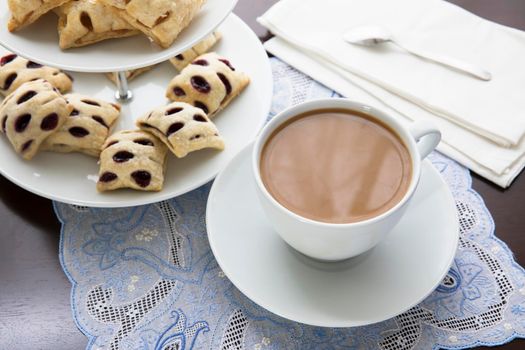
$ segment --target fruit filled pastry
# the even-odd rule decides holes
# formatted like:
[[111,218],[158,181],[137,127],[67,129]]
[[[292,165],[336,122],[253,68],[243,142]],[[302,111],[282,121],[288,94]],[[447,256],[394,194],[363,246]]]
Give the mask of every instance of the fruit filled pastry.
[[188,50],[174,57],[170,61],[175,67],[179,72],[181,71],[196,58],[201,55],[209,51],[217,42],[221,40],[222,36],[219,32],[214,32],[208,36],[204,39]]
[[11,12],[11,17],[8,23],[8,30],[12,32],[22,28],[36,21],[40,17],[49,11],[69,1],[70,0],[8,0],[8,5]]
[[101,0],[120,16],[126,20],[133,26],[148,36],[161,47],[166,48],[170,46],[179,34],[191,21],[200,9],[205,0]]
[[[154,64],[153,66],[149,66],[133,70],[127,71],[125,72],[126,76],[128,82],[132,80],[138,76],[150,70],[156,66]],[[114,73],[105,73],[106,77],[110,80],[115,84],[117,84],[117,74],[116,72]]]
[[137,124],[140,128],[153,134],[163,141],[176,156],[180,158],[185,157],[188,153],[206,148],[212,148],[220,150],[224,150],[224,141],[219,135],[217,128],[208,118],[202,110],[186,103],[180,102],[175,102],[166,106],[160,107],[154,110],[150,113],[138,119]]
[[70,90],[72,86],[72,79],[70,76],[58,69],[40,65],[40,64],[30,61],[15,54],[9,54],[0,58],[0,94],[4,95],[4,96],[9,94],[25,83],[37,79],[44,79],[48,81],[54,86],[64,93]]
[[7,135],[8,139],[17,153],[27,160],[32,159],[39,150],[41,143],[48,137],[59,129],[72,111],[72,107],[68,104],[66,100],[49,82],[40,79],[35,81],[26,83],[21,86],[11,94],[7,96],[0,106],[0,112],[2,127],[2,132]]
[[213,117],[215,114],[226,106],[249,84],[250,80],[246,74],[235,70],[230,61],[214,53],[209,53],[200,56],[189,65],[169,83],[166,95],[169,100],[176,101],[186,102],[202,109],[209,117]]
[[58,24],[59,40],[59,44],[62,49],[84,46],[107,39],[131,36],[141,33],[124,20],[113,13],[108,7],[98,0],[79,0],[77,1],[71,1],[55,9],[59,17]]
[[100,166],[99,179],[97,183],[97,188],[100,192],[124,188],[130,188],[145,191],[160,191],[163,187],[167,150],[166,146],[154,136],[146,132],[138,130],[128,130],[119,132],[112,135],[107,139],[100,157]]
[[120,106],[97,99],[77,94],[71,94],[64,96],[73,109],[66,121],[58,131],[48,137],[41,146],[41,150],[43,150],[66,153],[67,152],[80,152],[95,157],[99,157],[102,147],[110,132],[111,128],[120,115]]

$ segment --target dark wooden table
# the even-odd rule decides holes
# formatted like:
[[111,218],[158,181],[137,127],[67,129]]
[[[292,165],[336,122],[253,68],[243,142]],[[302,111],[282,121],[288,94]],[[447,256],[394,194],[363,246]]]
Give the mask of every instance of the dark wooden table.
[[[86,339],[77,329],[73,321],[70,304],[70,284],[62,271],[58,258],[58,251],[60,226],[54,214],[50,201],[31,194],[19,188],[0,176],[0,349],[46,349],[61,350],[84,349],[87,343]],[[525,176],[521,174],[509,190],[503,190],[474,175],[473,187],[484,199],[495,220],[497,236],[507,243],[514,253],[517,261],[521,266],[525,265],[525,213],[523,207],[525,203]],[[452,0],[456,3],[477,14],[497,22],[525,30],[525,0]],[[234,11],[248,23],[259,36],[263,37],[268,33],[254,20],[277,0],[241,0]],[[499,348],[511,350],[525,349],[525,340],[516,340]]]

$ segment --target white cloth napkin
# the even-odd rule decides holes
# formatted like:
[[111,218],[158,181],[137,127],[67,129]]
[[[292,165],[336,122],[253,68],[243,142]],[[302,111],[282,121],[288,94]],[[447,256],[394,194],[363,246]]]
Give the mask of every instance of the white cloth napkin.
[[[522,32],[489,22],[441,0],[322,0],[281,0],[258,20],[278,36],[265,44],[268,51],[345,96],[384,109],[389,108],[392,114],[413,120],[430,119],[438,123],[443,132],[443,141],[440,150],[484,177],[506,188],[525,166],[525,99],[523,95],[525,90],[525,36]],[[485,82],[442,66],[425,61],[387,44],[374,48],[357,46],[345,43],[341,36],[350,28],[377,23],[388,28],[405,41],[433,52],[446,54],[484,67],[494,75],[490,82]]]

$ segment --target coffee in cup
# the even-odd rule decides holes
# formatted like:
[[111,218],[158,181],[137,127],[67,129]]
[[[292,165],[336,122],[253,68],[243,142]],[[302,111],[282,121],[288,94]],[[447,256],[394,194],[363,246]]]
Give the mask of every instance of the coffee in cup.
[[291,211],[303,217],[322,222],[342,224],[365,220],[380,215],[395,206],[404,196],[408,189],[412,174],[410,154],[400,137],[389,126],[370,115],[362,112],[345,109],[321,109],[306,112],[289,120],[274,131],[264,145],[261,156],[260,165],[261,178],[268,192],[282,205]]
[[327,261],[338,261],[358,255],[371,249],[387,235],[403,216],[418,185],[421,172],[421,162],[439,143],[441,135],[438,129],[430,122],[403,123],[392,116],[372,107],[345,99],[324,99],[302,103],[280,113],[269,122],[255,140],[252,158],[252,165],[256,191],[269,223],[286,243],[298,251],[312,258]]

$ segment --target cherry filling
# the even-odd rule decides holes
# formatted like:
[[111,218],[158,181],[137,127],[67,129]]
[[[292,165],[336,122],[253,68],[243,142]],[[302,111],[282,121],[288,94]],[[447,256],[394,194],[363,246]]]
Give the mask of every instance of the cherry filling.
[[37,92],[33,91],[29,91],[24,94],[17,100],[17,104],[21,104],[27,101],[32,98],[36,95],[37,95]]
[[140,170],[132,173],[131,176],[139,186],[144,188],[148,186],[150,184],[151,180],[151,175],[148,171]]
[[197,114],[195,115],[194,115],[193,119],[198,122],[207,122],[206,118],[204,116]]
[[105,183],[113,181],[117,179],[118,177],[117,175],[111,172],[104,172],[99,178],[99,182],[105,182]]
[[130,152],[126,151],[120,151],[116,153],[115,153],[112,158],[117,163],[123,163],[129,161],[129,160],[134,158],[134,154]]
[[190,140],[191,141],[201,138],[201,135],[199,134],[196,135],[191,137]]
[[160,24],[164,22],[168,19],[170,15],[170,11],[167,11],[162,15],[157,18],[154,24],[154,26],[160,25]]
[[221,81],[224,85],[226,89],[226,94],[229,95],[232,91],[232,87],[230,82],[226,76],[225,75],[221,73],[217,73],[217,74]]
[[167,131],[166,135],[169,136],[174,133],[178,131],[184,127],[184,123],[180,122],[176,122],[176,123],[171,124]]
[[207,66],[209,65],[209,62],[206,60],[204,59],[201,59],[197,60],[191,63],[194,65]]
[[71,113],[70,114],[71,117],[76,116],[80,115],[79,114],[79,111],[77,109],[73,109]]
[[80,21],[83,26],[88,29],[88,30],[93,31],[93,25],[90,17],[88,13],[86,12],[82,12],[80,16]]
[[26,129],[30,122],[32,117],[31,118],[31,114],[23,114],[16,119],[15,124],[15,130],[16,132],[21,133]]
[[3,120],[2,118],[2,129],[5,134],[6,131],[6,126],[7,120],[7,116],[4,116]]
[[69,129],[70,134],[74,136],[75,137],[81,138],[86,136],[89,135],[89,131],[84,128],[80,127],[73,127]]
[[11,86],[14,81],[17,77],[17,73],[11,73],[6,79],[4,83],[4,87],[3,88],[4,90],[8,90]]
[[229,67],[232,71],[235,71],[235,69],[231,64],[229,60],[225,59],[219,59],[219,61],[223,63]]
[[59,119],[57,114],[56,113],[52,113],[45,117],[42,121],[40,126],[42,130],[47,131],[54,130],[58,125],[58,121]]
[[182,88],[178,87],[174,87],[173,89],[173,93],[177,96],[185,96],[186,94],[184,90]]
[[183,59],[184,61],[184,56],[181,54],[179,54],[175,56],[175,58],[182,61]]
[[94,101],[88,100],[81,100],[83,103],[91,105],[100,107],[100,104]]
[[135,143],[146,146],[154,146],[153,142],[147,139],[138,139],[133,141],[135,142]]
[[9,63],[18,57],[17,56],[16,54],[8,54],[10,55],[3,56],[0,60],[0,66],[3,66]]
[[193,88],[202,93],[208,93],[211,91],[211,87],[209,83],[201,76],[192,76],[190,80],[191,84]]
[[180,112],[184,109],[183,108],[177,107],[173,108],[172,108],[166,111],[165,115],[167,116],[168,115],[175,114]]
[[23,152],[27,151],[33,142],[33,140],[30,140],[26,142],[22,145],[21,150],[21,152]]
[[43,66],[40,64],[32,61],[28,61],[26,65],[27,68],[32,69],[40,68]]
[[105,127],[108,128],[108,127],[105,122],[102,118],[103,117],[98,116],[94,115],[96,116],[92,116],[92,119],[96,121]]
[[194,101],[194,106],[203,110],[205,114],[207,114],[209,113],[209,109],[208,109],[207,105],[199,101]]

